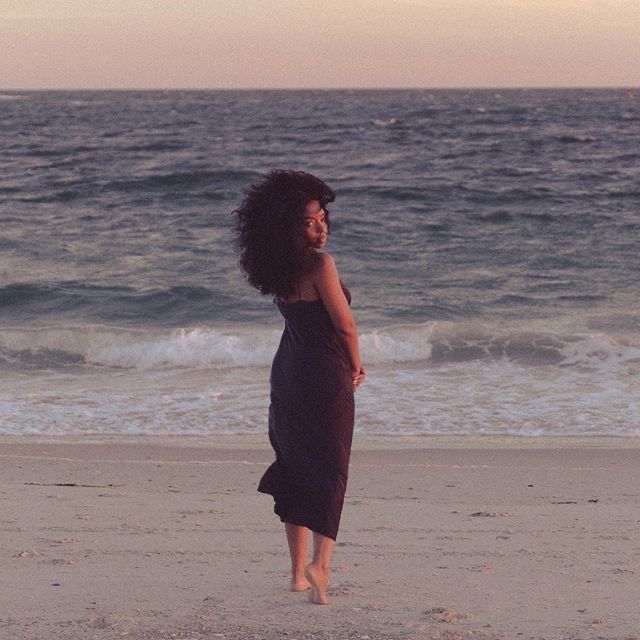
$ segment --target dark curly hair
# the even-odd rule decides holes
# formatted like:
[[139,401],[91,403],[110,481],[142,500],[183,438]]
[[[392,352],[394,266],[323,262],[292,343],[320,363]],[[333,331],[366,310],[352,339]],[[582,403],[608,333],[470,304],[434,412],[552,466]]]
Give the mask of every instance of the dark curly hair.
[[303,240],[305,206],[312,200],[317,200],[326,213],[327,226],[329,230],[329,217],[326,204],[335,200],[335,193],[319,178],[301,171],[275,170],[268,174],[262,182],[250,186],[240,208],[235,210],[240,262],[250,284],[255,287],[264,295],[287,297],[294,293],[298,278],[313,267],[314,253],[309,251]]

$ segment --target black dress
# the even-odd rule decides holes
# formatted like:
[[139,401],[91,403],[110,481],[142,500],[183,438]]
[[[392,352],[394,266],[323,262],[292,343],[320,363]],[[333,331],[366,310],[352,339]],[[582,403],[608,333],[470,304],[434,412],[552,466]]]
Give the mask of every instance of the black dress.
[[[272,495],[275,501],[274,510],[283,522],[300,525],[336,540],[346,487],[354,421],[354,397],[350,362],[344,347],[321,300],[286,303],[276,300],[285,321],[285,328],[271,368],[271,403],[269,409],[269,437],[277,459],[267,470],[258,485],[258,491]],[[345,296],[350,305],[350,292],[342,285]]]

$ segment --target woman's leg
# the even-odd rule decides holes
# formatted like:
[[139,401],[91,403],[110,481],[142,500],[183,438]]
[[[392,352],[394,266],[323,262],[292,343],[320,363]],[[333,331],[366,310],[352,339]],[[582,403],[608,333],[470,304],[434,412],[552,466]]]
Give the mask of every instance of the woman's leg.
[[285,528],[291,559],[291,580],[290,589],[293,591],[303,591],[309,589],[310,585],[305,575],[304,569],[307,562],[307,550],[308,530],[306,527],[285,523]]
[[326,592],[329,580],[329,570],[332,556],[335,545],[335,540],[313,531],[313,541],[314,545],[313,558],[312,562],[305,567],[305,574],[311,585],[310,602],[317,604],[328,604]]

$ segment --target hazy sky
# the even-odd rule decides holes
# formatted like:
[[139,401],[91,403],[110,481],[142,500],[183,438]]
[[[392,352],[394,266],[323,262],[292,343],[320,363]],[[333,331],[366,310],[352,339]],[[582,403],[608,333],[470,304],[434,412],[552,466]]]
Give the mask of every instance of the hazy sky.
[[0,0],[0,88],[250,88],[596,86],[640,86],[640,0]]

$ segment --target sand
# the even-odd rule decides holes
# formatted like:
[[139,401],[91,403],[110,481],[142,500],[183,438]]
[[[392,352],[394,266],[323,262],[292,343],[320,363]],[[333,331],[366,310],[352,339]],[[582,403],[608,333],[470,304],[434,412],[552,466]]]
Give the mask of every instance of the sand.
[[329,606],[311,605],[305,594],[288,592],[288,560],[282,527],[272,510],[272,499],[255,491],[258,478],[273,458],[265,437],[177,438],[0,438],[0,639],[15,640],[137,638],[358,639],[618,639],[640,638],[640,443],[637,439],[411,438],[368,439],[356,436],[346,502],[334,560]]

